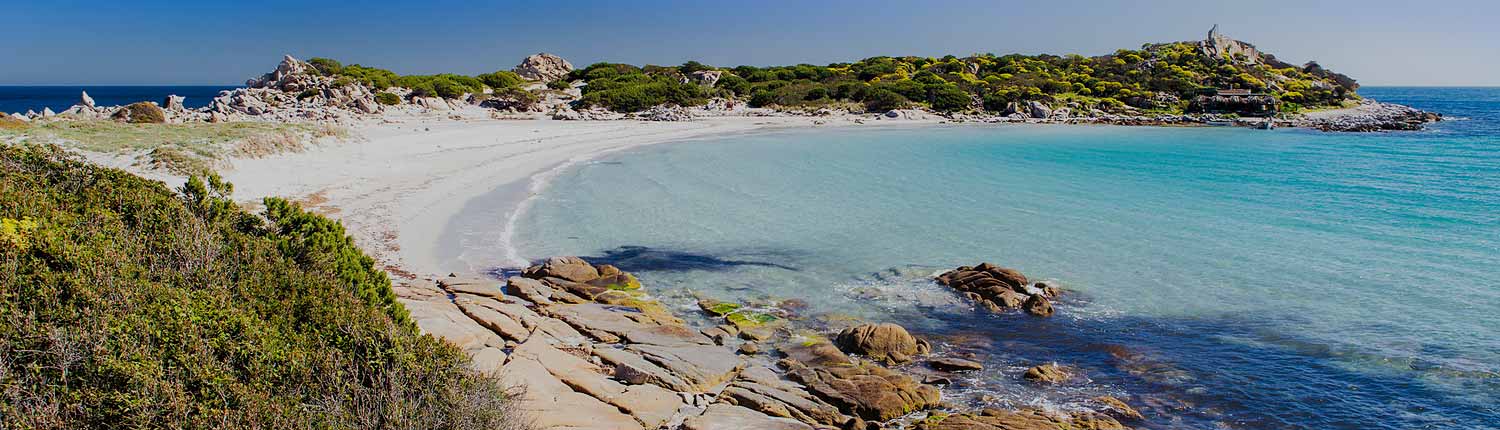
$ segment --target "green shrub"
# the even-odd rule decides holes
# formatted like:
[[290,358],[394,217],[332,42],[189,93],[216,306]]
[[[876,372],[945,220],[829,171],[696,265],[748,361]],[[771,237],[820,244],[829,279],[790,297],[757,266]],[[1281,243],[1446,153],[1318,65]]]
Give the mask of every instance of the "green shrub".
[[401,103],[401,98],[395,94],[388,92],[381,92],[376,94],[375,99],[377,103],[384,105],[397,105]]
[[564,79],[558,79],[547,83],[547,87],[550,89],[562,91],[563,90],[567,90],[572,87],[571,83]]
[[229,199],[230,186],[215,177],[189,180],[178,195],[157,182],[75,160],[58,148],[0,147],[0,224],[13,225],[26,246],[0,246],[0,400],[0,413],[6,428],[341,428],[367,427],[442,428],[518,428],[511,406],[513,397],[495,379],[470,373],[465,353],[433,337],[418,334],[393,296],[384,274],[356,248],[338,223],[304,211],[283,200],[268,198],[263,216],[248,214]]
[[323,76],[334,76],[342,74],[343,70],[343,65],[339,62],[335,60],[327,58],[318,57],[309,59],[308,63]]
[[878,112],[883,112],[896,109],[901,109],[907,107],[910,103],[907,98],[891,90],[884,88],[877,88],[870,91],[864,101],[867,111]]
[[501,89],[521,86],[519,85],[526,81],[514,72],[504,70],[478,75],[476,78],[485,85],[494,89]]
[[155,104],[148,102],[136,102],[121,108],[111,115],[111,118],[115,120],[135,124],[161,124],[166,122],[166,115],[164,110]]
[[965,110],[970,107],[972,100],[969,93],[960,89],[954,85],[948,84],[934,87],[930,90],[931,94],[929,99],[931,106],[934,110],[946,112]]

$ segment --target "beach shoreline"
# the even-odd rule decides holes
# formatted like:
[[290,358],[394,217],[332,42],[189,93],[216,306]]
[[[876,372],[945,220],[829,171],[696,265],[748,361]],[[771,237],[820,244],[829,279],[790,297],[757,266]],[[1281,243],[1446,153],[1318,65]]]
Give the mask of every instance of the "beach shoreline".
[[[284,197],[342,222],[358,243],[397,278],[414,279],[459,272],[482,275],[499,267],[523,267],[527,264],[509,244],[519,218],[534,196],[545,189],[551,179],[569,167],[615,152],[655,144],[780,129],[855,126],[854,118],[760,117],[737,116],[713,117],[677,122],[510,120],[457,120],[445,117],[389,115],[353,126],[356,137],[347,142],[314,146],[303,151],[232,160],[222,176],[236,186],[235,199],[246,205],[256,205],[264,197]],[[470,215],[474,223],[494,223],[502,226],[492,238],[478,237],[449,224],[462,214]],[[464,259],[453,240],[489,240],[498,254]],[[902,125],[933,125],[937,120],[890,121]],[[481,198],[497,198],[501,201],[475,202]],[[171,183],[176,178],[158,177]]]

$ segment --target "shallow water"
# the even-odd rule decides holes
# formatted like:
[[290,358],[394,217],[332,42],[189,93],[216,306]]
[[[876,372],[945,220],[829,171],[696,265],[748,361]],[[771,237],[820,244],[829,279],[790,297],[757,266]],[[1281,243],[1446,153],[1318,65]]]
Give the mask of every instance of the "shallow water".
[[[1365,89],[1366,96],[1437,110],[1460,119],[1414,133],[1334,134],[1296,130],[1019,125],[807,130],[757,134],[642,148],[562,172],[521,218],[515,246],[528,258],[574,254],[617,263],[680,306],[692,307],[687,291],[723,300],[806,300],[809,315],[847,315],[900,323],[937,341],[945,353],[972,351],[987,357],[988,368],[944,391],[957,403],[1076,408],[1098,394],[1127,395],[1151,417],[1148,427],[1312,428],[1495,428],[1500,421],[1500,233],[1500,89]],[[925,279],[936,271],[983,260],[1017,268],[1033,278],[1055,280],[1071,291],[1052,320],[980,312]],[[1026,366],[1053,360],[1084,368],[1089,378],[1043,392],[1018,381]]]

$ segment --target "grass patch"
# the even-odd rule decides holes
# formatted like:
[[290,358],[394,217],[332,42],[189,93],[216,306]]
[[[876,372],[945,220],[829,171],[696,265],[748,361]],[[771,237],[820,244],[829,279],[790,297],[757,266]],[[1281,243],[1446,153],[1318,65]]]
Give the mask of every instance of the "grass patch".
[[0,141],[13,143],[54,144],[69,148],[108,154],[144,152],[143,165],[182,174],[197,174],[209,170],[225,156],[248,157],[262,157],[279,153],[302,150],[309,143],[319,138],[349,139],[353,134],[348,128],[327,124],[302,123],[252,122],[162,124],[132,124],[101,120],[84,120],[74,121],[56,120],[38,122],[20,127],[0,127]]

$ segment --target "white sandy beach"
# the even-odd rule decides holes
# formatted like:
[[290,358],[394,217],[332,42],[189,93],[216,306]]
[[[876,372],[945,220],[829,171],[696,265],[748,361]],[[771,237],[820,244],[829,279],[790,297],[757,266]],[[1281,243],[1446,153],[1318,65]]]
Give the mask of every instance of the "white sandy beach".
[[[440,117],[389,117],[355,126],[356,139],[346,142],[312,147],[305,151],[254,159],[237,159],[223,176],[235,185],[235,198],[247,203],[258,202],[262,197],[277,196],[298,200],[306,207],[340,220],[362,246],[396,276],[426,277],[451,272],[482,272],[498,266],[524,265],[515,255],[502,252],[509,231],[506,224],[521,204],[544,186],[549,172],[610,152],[655,143],[773,128],[814,126],[814,118],[788,117],[712,117],[683,122],[513,120],[458,120]],[[457,261],[443,247],[455,247],[448,224],[474,200],[483,196],[485,210],[494,215],[495,230],[487,230],[484,241],[493,241],[497,253],[482,261]],[[512,188],[512,193],[491,193],[498,188]],[[843,118],[828,125],[854,124]]]

